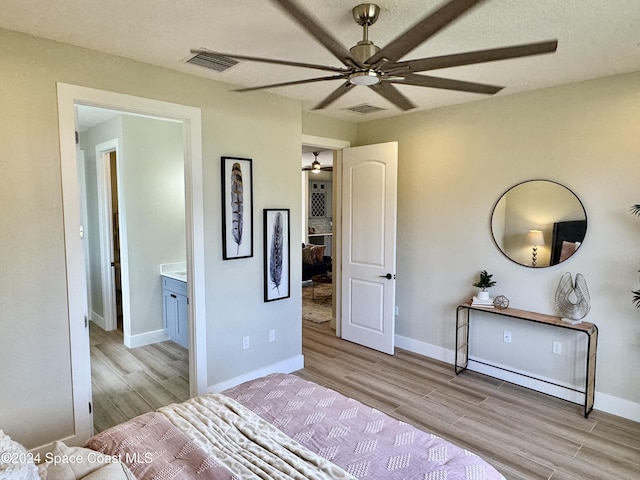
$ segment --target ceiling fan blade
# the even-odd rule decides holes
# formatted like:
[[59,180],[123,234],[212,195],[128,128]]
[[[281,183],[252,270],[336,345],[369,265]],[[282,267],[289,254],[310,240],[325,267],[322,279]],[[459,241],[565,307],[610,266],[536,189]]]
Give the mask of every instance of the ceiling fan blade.
[[244,60],[258,62],[282,65],[297,67],[316,69],[325,71],[344,72],[348,70],[344,68],[313,64],[265,58],[233,54],[221,53],[200,49],[192,49],[190,53],[201,55],[199,56],[206,57],[207,55],[216,56],[222,56],[234,59]]
[[393,85],[383,80],[382,82],[368,86],[373,90],[387,100],[395,105],[399,108],[406,111],[417,107],[397,89]]
[[387,82],[398,84],[403,84],[417,86],[468,92],[484,94],[495,94],[504,88],[504,87],[464,81],[416,74],[406,74],[404,78],[392,79],[387,80]]
[[475,64],[522,57],[550,53],[557,51],[558,40],[547,41],[492,49],[482,50],[442,56],[399,62],[389,68],[390,72],[401,71],[407,69],[412,72],[418,72],[451,67]]
[[453,22],[479,3],[486,0],[450,0],[443,6],[434,12],[424,18],[415,25],[392,41],[371,57],[365,63],[373,65],[384,59],[395,62],[429,38],[445,27]]
[[348,74],[342,74],[344,75],[339,75],[323,77],[319,77],[301,80],[292,81],[265,85],[235,89],[234,91],[239,92],[244,92],[265,89],[278,87],[298,85],[323,81],[342,79],[346,78]]
[[335,90],[328,96],[319,103],[312,108],[314,110],[322,109],[326,107],[348,92],[354,85],[348,81],[340,86]]
[[301,8],[292,0],[273,0],[278,4],[301,26],[334,55],[339,60],[345,65],[349,67],[356,66],[362,67],[359,63],[343,45],[327,30],[322,26],[305,11]]

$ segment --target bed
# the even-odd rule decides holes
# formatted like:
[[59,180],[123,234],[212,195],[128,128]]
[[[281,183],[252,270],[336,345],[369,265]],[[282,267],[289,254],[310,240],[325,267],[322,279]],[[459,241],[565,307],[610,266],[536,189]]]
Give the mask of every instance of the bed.
[[281,479],[486,480],[504,480],[500,473],[477,455],[327,388],[290,374],[274,374],[239,385],[220,394],[205,395],[143,415],[104,431],[88,440],[85,447],[122,462],[135,477],[141,480],[154,479]]

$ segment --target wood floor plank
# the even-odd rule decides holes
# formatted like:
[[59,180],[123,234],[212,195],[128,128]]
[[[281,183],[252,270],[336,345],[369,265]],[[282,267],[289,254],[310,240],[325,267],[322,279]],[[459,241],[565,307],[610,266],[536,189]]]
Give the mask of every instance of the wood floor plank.
[[107,362],[111,368],[112,368],[122,375],[145,369],[143,364],[122,345],[111,343],[101,343],[94,346],[96,350],[104,354],[105,362]]
[[106,332],[92,323],[90,327],[90,333],[94,431],[99,432],[143,413],[147,413],[167,404],[184,401],[189,398],[188,363],[188,350],[172,342],[162,342],[153,346],[149,345],[130,349],[124,346],[122,333],[117,330]]
[[181,376],[177,376],[161,381],[160,384],[166,389],[178,398],[182,402],[186,400],[190,397],[189,392],[189,384],[188,380]]
[[381,382],[387,383],[422,397],[433,391],[435,389],[424,382],[418,377],[402,372],[397,371],[393,369],[380,364],[378,364],[376,368],[366,375],[377,379]]
[[136,392],[148,403],[155,409],[174,403],[180,402],[179,398],[161,385],[146,372],[141,371],[128,374],[123,376],[124,381],[128,383],[132,388]]
[[596,468],[608,471],[609,478],[623,480],[635,480],[640,479],[640,464],[623,461],[617,458],[613,458],[604,452],[587,447],[583,447],[576,458],[592,468]]
[[130,386],[122,380],[122,377],[119,373],[109,366],[109,362],[94,349],[91,353],[91,358],[92,382],[99,386],[103,392],[122,392],[130,390]]
[[127,416],[122,413],[118,409],[104,393],[100,391],[98,386],[93,385],[93,415],[94,433],[98,433],[111,427],[127,420]]
[[144,365],[143,369],[151,374],[156,380],[161,381],[174,377],[181,374],[174,366],[166,363],[166,358],[159,358],[146,346],[142,347],[136,348],[130,350],[130,353]]
[[605,440],[623,444],[638,450],[637,463],[640,463],[640,442],[637,440],[640,435],[640,431],[634,431],[633,428],[628,428],[628,424],[617,422],[617,424],[607,423],[607,421],[598,421],[591,432],[599,438]]
[[459,446],[479,455],[491,464],[510,480],[518,477],[514,475],[508,476],[507,473],[519,472],[523,479],[530,480],[547,480],[554,470],[519,453],[519,452],[505,449],[484,431],[478,432],[464,429],[457,425],[446,422],[439,418],[426,413],[419,408],[408,406],[403,406],[391,413],[392,416],[407,422],[427,432],[432,433],[446,439]]
[[125,415],[128,420],[142,414],[150,412],[155,410],[153,406],[143,398],[135,391],[131,390],[131,391],[113,394],[108,394],[108,398],[116,407],[120,411]]
[[[581,406],[533,391],[527,392],[522,387],[514,388],[516,386],[503,382],[496,388],[483,382],[476,384],[478,374],[471,372],[464,372],[462,375],[452,380],[452,384],[464,385],[470,388],[474,388],[492,398],[514,405],[514,410],[535,412],[544,417],[550,417],[559,422],[586,431],[591,431],[596,423],[592,418],[587,419],[582,414]],[[472,373],[471,382],[466,382],[465,377]],[[543,402],[537,401],[542,398]],[[518,413],[514,411],[515,416]]]

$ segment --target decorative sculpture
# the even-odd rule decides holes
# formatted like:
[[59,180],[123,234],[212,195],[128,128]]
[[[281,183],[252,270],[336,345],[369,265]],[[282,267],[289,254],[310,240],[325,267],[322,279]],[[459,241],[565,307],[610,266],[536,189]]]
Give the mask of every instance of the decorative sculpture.
[[495,307],[496,308],[500,309],[504,309],[508,308],[509,304],[509,300],[506,296],[502,295],[500,295],[495,298],[493,303]]
[[574,283],[571,273],[567,272],[562,276],[556,291],[555,299],[556,305],[562,316],[562,321],[572,324],[579,324],[588,313],[590,309],[590,297],[585,280],[582,274],[577,272]]

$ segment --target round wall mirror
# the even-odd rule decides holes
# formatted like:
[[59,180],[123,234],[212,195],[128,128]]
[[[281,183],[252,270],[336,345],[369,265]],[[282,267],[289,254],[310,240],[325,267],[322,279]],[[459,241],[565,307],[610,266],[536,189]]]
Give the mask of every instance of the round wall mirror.
[[506,257],[520,265],[538,268],[552,266],[561,263],[573,255],[580,247],[586,234],[587,220],[585,209],[579,198],[568,188],[558,183],[547,180],[532,180],[520,183],[507,190],[498,200],[493,210],[491,222],[492,233],[495,243]]

